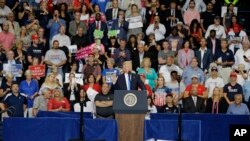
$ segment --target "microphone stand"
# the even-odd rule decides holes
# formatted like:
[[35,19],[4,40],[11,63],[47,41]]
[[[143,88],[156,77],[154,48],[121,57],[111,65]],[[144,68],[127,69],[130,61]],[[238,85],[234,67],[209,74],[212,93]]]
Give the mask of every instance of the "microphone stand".
[[79,102],[81,110],[80,111],[80,129],[79,127],[80,138],[78,139],[71,139],[68,141],[85,141],[85,137],[84,130],[85,132],[84,127],[84,118],[83,120],[84,116],[84,100],[80,100],[80,102]]
[[80,133],[80,140],[85,141],[85,137],[84,130],[85,132],[84,127],[84,118],[83,120],[84,116],[84,102],[82,99],[80,102],[80,109],[81,107],[80,114],[80,131],[79,129]]
[[[180,102],[178,102],[178,126],[177,130],[178,136],[178,141],[182,141],[182,115],[181,106],[182,106]],[[180,81],[182,80],[178,79],[177,82],[178,80],[178,84],[179,98],[180,96]]]

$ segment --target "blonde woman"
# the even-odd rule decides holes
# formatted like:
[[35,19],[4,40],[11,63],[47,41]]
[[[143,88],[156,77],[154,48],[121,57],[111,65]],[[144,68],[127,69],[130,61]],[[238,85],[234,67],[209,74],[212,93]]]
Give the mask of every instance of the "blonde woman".
[[70,111],[70,104],[68,100],[66,100],[68,99],[64,97],[62,91],[60,87],[58,87],[54,89],[54,98],[51,98],[48,103],[48,108],[47,106],[48,111],[54,111],[56,112],[61,111],[66,112]]
[[50,89],[52,96],[53,94],[53,90],[58,87],[60,87],[54,74],[51,74],[47,75],[47,76],[45,80],[40,89],[39,94],[42,94],[41,89],[42,91],[45,87],[46,88]]
[[223,96],[222,92],[219,87],[215,87],[213,90],[213,92],[212,97],[208,98],[206,106],[206,112],[209,113],[216,114],[221,113],[225,113],[227,112],[228,104],[226,100]]
[[17,41],[22,41],[23,43],[23,49],[25,50],[29,49],[27,48],[31,46],[31,38],[29,34],[28,35],[27,30],[25,26],[22,26],[20,30],[20,33],[18,37],[17,36]]
[[158,76],[157,75],[156,71],[152,68],[151,67],[151,59],[148,57],[147,57],[143,59],[141,64],[141,68],[138,69],[138,74],[144,74],[146,77],[146,82],[144,83],[149,84],[150,88],[153,89],[154,89],[157,81]]

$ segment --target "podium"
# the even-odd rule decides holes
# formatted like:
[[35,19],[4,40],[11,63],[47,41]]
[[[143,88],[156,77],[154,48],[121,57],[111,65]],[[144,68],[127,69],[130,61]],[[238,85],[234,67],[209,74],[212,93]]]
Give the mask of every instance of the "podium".
[[145,115],[148,109],[147,104],[147,95],[146,91],[139,91],[133,90],[129,91],[125,90],[116,90],[114,93],[114,98],[113,109],[115,113],[115,117],[117,121],[118,127],[118,141],[143,141],[144,125],[144,123]]

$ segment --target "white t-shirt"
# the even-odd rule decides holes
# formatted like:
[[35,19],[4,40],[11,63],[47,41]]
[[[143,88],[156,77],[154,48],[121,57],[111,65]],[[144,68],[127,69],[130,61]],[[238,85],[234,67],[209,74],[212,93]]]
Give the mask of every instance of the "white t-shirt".
[[218,77],[214,79],[211,77],[207,79],[205,83],[205,86],[208,90],[208,98],[210,98],[211,97],[213,93],[213,89],[216,87],[223,88],[224,87],[224,83],[222,78]]
[[[85,104],[87,105],[82,108],[84,108],[84,112],[88,112],[95,113],[94,108],[94,103],[90,101],[89,101]],[[81,103],[77,103],[75,104],[74,105],[74,112],[80,112],[81,109],[80,104]]]
[[179,75],[182,75],[182,71],[183,72],[178,66],[174,65],[169,66],[165,65],[163,66],[161,66],[159,72],[159,74],[163,74],[161,75],[163,76],[165,80],[165,84],[169,83],[171,80],[171,71],[175,71],[174,70],[178,72]]

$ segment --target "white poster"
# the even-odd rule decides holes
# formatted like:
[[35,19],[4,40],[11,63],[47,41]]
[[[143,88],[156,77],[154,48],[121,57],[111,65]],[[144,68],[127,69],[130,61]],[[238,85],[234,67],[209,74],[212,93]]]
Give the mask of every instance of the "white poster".
[[68,47],[69,51],[72,55],[72,53],[76,53],[77,51],[77,45],[71,45],[69,46]]
[[[79,73],[76,73],[75,76],[75,82],[78,84],[83,85],[84,83],[83,84],[83,79],[84,75]],[[65,73],[65,83],[69,83],[69,73]]]

